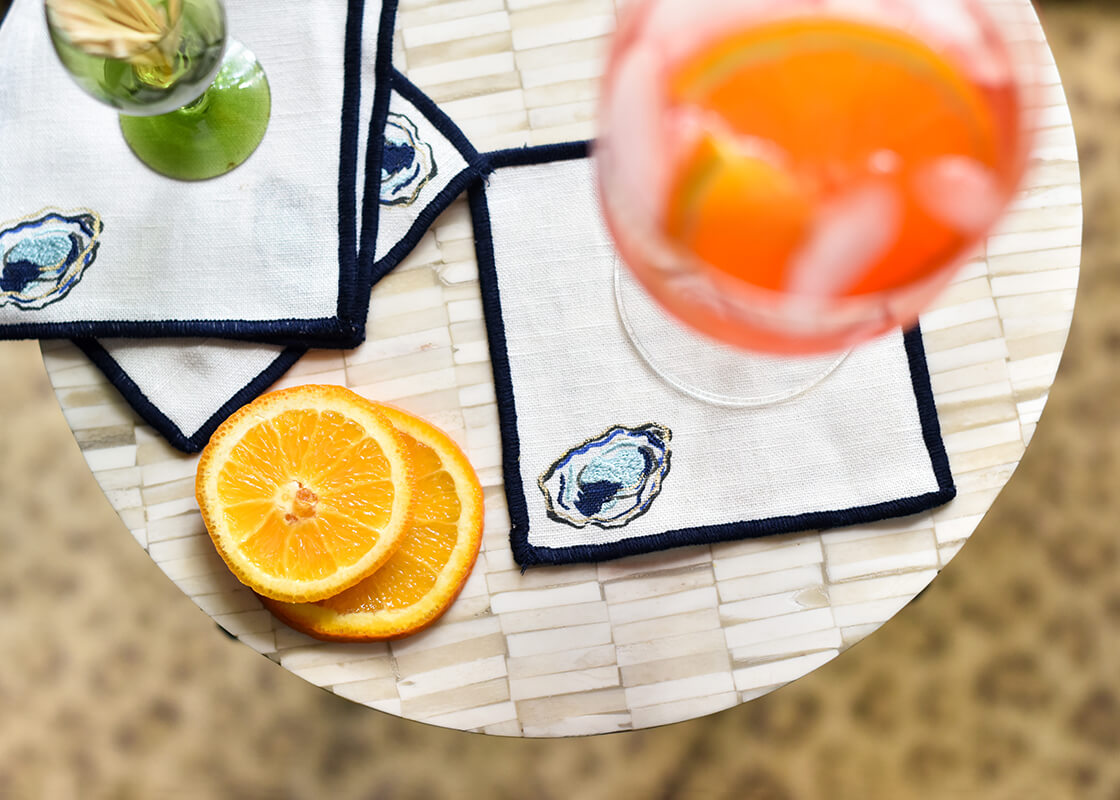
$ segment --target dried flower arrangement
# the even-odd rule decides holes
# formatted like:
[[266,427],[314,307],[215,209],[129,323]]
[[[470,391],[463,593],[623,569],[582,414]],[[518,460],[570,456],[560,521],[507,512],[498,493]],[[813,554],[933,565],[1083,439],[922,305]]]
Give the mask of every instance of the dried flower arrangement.
[[183,0],[166,0],[166,4],[149,2],[145,0],[45,0],[52,24],[77,48],[90,55],[127,61],[134,65],[170,69],[179,42]]

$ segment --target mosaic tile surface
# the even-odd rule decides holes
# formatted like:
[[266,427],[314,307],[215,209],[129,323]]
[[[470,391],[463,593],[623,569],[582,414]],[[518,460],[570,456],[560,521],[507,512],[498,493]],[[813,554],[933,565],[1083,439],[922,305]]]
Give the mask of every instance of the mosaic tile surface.
[[[368,342],[352,352],[317,352],[303,359],[279,385],[332,381],[427,417],[460,442],[477,468],[486,493],[486,531],[479,563],[457,603],[434,628],[393,644],[323,644],[276,622],[228,572],[205,534],[192,494],[196,457],[180,455],[142,424],[91,364],[68,342],[43,342],[43,357],[61,406],[91,469],[127,528],[160,568],[226,630],[290,671],[357,703],[437,725],[511,736],[576,735],[635,729],[697,717],[761,696],[817,668],[866,636],[905,606],[963,546],[1016,468],[1041,416],[1071,324],[1080,265],[1081,199],[1074,132],[1057,71],[1045,48],[1040,48],[1039,140],[1026,189],[1001,227],[922,321],[935,395],[960,496],[932,514],[856,528],[681,550],[598,565],[537,569],[521,575],[510,554],[496,411],[467,206],[460,201],[439,219],[408,260],[374,289]],[[592,137],[596,81],[617,10],[611,1],[467,0],[439,3],[405,0],[398,23],[396,64],[446,109],[481,150]],[[1034,24],[1021,35],[1043,43],[1042,29]],[[1026,0],[988,0],[996,11]]]

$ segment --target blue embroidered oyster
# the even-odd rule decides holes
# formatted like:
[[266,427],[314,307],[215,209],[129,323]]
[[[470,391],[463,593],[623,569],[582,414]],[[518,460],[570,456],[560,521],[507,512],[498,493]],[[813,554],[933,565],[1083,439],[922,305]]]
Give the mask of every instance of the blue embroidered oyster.
[[102,228],[100,217],[90,211],[67,212],[45,210],[29,218],[0,225],[0,306],[11,304],[22,309],[40,309],[63,298],[79,281],[87,267],[95,260]]
[[432,147],[422,140],[416,125],[406,116],[390,112],[385,126],[383,144],[380,195],[379,200],[382,205],[407,206],[415,202],[421,190],[437,173]]
[[617,426],[571,449],[556,461],[539,479],[538,484],[544,496],[549,517],[577,528],[593,525],[602,528],[618,528],[626,525],[649,510],[669,471],[671,431],[666,427],[652,423],[636,428]]

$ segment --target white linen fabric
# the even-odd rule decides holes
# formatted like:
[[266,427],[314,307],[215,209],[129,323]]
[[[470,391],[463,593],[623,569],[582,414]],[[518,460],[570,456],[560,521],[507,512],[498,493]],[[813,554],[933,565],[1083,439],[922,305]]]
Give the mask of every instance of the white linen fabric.
[[[176,447],[191,452],[200,450],[224,418],[273,384],[301,356],[305,348],[263,344],[243,344],[215,339],[169,339],[162,342],[122,339],[109,339],[78,342],[80,346],[113,382],[138,413]],[[399,74],[395,74],[385,133],[375,143],[383,148],[383,166],[377,178],[361,191],[363,203],[373,203],[377,207],[364,218],[359,263],[364,285],[362,296],[368,300],[372,285],[405,257],[435,218],[477,177],[476,154],[450,121]],[[372,102],[363,96],[363,129],[369,130]],[[365,187],[364,168],[367,144],[362,136],[359,187]],[[363,26],[364,37],[376,37],[376,24]],[[368,41],[362,51],[370,51],[376,42]],[[371,3],[366,14],[379,13]],[[361,322],[368,304],[363,300]]]
[[[62,68],[48,38],[41,0],[16,0],[0,30],[0,232],[52,208],[64,219],[97,218],[79,233],[84,245],[96,237],[96,248],[84,269],[66,275],[67,287],[42,301],[28,302],[10,289],[0,294],[0,337],[216,335],[252,339],[321,338],[325,340],[354,338],[345,311],[359,286],[355,247],[340,247],[340,178],[357,168],[355,148],[342,148],[344,90],[349,80],[354,88],[361,68],[361,97],[374,96],[376,74],[353,61],[354,49],[347,46],[347,15],[362,4],[337,0],[288,1],[281,12],[271,0],[242,0],[226,3],[231,35],[255,53],[265,68],[273,98],[269,128],[257,151],[242,166],[216,179],[188,184],[155,174],[132,155],[121,134],[115,112],[84,94]],[[381,4],[371,0],[366,18],[367,42],[375,42]],[[372,64],[374,49],[361,56]],[[346,124],[357,128],[352,114]]]
[[[375,260],[378,266],[374,270],[382,273],[397,260],[389,257],[393,250],[408,240],[419,219],[418,210],[432,205],[441,194],[450,189],[456,198],[463,190],[462,178],[468,170],[468,160],[474,152],[457,133],[452,124],[425,98],[417,98],[418,93],[399,73],[394,79],[408,95],[396,90],[392,95],[386,127],[386,157],[394,152],[393,142],[404,133],[414,136],[425,148],[431,165],[430,176],[420,189],[421,195],[416,202],[405,202],[408,196],[401,192],[387,169],[383,166]],[[434,218],[430,212],[424,221],[418,222],[425,230]],[[433,210],[441,210],[447,203],[438,203]],[[419,107],[410,97],[421,101]],[[420,169],[423,165],[417,164],[413,169]]]
[[[669,387],[636,353],[623,327],[614,291],[616,253],[601,220],[588,158],[497,168],[485,186],[493,261],[480,254],[481,273],[493,349],[495,328],[502,327],[508,372],[501,356],[495,358],[495,378],[505,446],[506,487],[513,522],[513,552],[522,565],[600,560],[664,547],[850,524],[925,510],[954,496],[917,339],[907,344],[900,332],[857,349],[837,369],[797,398],[756,408],[720,407]],[[690,346],[687,337],[664,336],[661,356],[670,368],[703,383],[705,370],[727,368],[727,352]],[[780,359],[755,359],[746,391],[756,393],[773,383],[783,392],[813,372],[827,372],[819,364],[806,374],[804,363]],[[659,329],[650,304],[628,302],[650,332]],[[716,384],[742,391],[743,383],[712,371]]]
[[[240,406],[252,400],[256,394],[246,389],[256,381],[260,392],[273,383],[304,351],[274,345],[228,340],[198,339],[129,340],[125,339],[81,343],[86,353],[116,382],[126,398],[143,417],[161,414],[165,420],[155,417],[148,420],[179,449],[200,450],[217,424]],[[194,439],[199,431],[205,431],[204,435]]]

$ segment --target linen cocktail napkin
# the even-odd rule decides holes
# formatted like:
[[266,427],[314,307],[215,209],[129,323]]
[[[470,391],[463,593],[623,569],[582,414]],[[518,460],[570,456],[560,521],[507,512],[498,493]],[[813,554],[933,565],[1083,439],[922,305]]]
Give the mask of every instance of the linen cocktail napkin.
[[[477,154],[449,118],[399,73],[394,73],[387,115],[381,128],[370,127],[369,160],[361,190],[365,211],[361,224],[361,249],[358,260],[364,288],[360,294],[365,300],[357,316],[364,327],[370,288],[412,250],[435,218],[478,177]],[[307,347],[210,340],[143,340],[116,339],[75,341],[145,420],[180,450],[191,452],[202,450],[214,429],[230,414],[266,390],[306,352]],[[367,37],[377,30],[373,25],[365,27]]]
[[[227,2],[230,34],[255,53],[265,68],[272,94],[271,121],[260,147],[243,165],[218,179],[186,184],[153,173],[130,153],[114,112],[84,94],[62,68],[48,38],[41,0],[16,0],[0,30],[0,251],[0,338],[204,336],[344,346],[360,341],[368,284],[357,261],[359,149],[363,113],[373,115],[375,103],[361,101],[387,91],[389,59],[380,72],[366,67],[378,54],[362,51],[363,40],[391,42],[392,12],[375,2],[365,15],[362,0],[306,0],[278,5],[270,0]],[[375,32],[388,20],[388,35],[363,37],[363,22]],[[402,184],[401,198],[412,190]]]
[[[842,361],[756,360],[757,374],[720,375],[721,352],[713,345],[697,347],[617,269],[617,256],[600,216],[586,147],[568,145],[492,154],[493,174],[471,196],[504,450],[505,480],[514,556],[522,566],[603,560],[672,547],[869,522],[923,511],[949,501],[956,494],[939,431],[920,333],[896,334],[857,349]],[[726,407],[727,397],[765,398],[772,388],[776,400],[745,408]],[[719,389],[704,399],[674,387],[666,378],[685,388],[707,380]],[[645,361],[636,347],[668,350]]]

